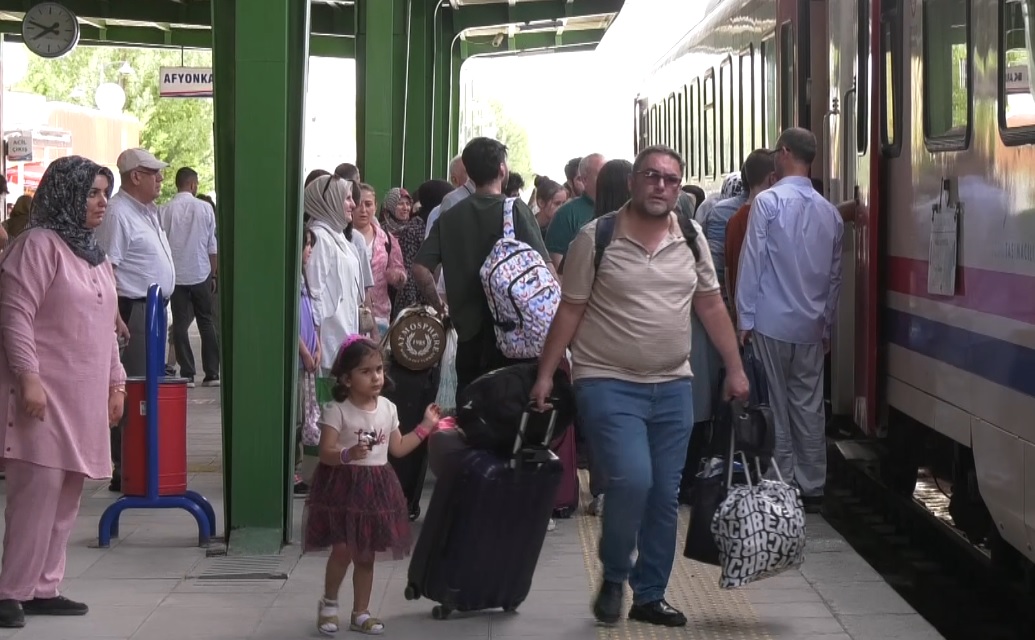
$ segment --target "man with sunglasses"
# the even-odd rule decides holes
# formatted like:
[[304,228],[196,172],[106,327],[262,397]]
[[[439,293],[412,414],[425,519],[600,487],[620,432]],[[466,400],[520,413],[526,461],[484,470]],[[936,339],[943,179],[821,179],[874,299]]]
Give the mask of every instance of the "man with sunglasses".
[[[603,580],[592,609],[597,620],[605,624],[617,623],[621,615],[624,585],[627,579],[633,591],[633,605],[628,614],[630,619],[670,627],[685,626],[687,617],[666,602],[665,595],[675,554],[679,486],[694,418],[690,358],[692,308],[726,365],[725,396],[747,399],[748,386],[730,317],[724,304],[707,243],[696,222],[675,215],[685,165],[680,155],[666,146],[652,146],[641,152],[633,165],[629,202],[615,213],[595,219],[581,228],[567,251],[561,302],[547,337],[532,398],[542,410],[552,390],[552,376],[570,343],[578,412],[591,448],[607,475],[599,556],[603,565]],[[597,229],[604,220],[614,221],[610,240],[599,255]]]
[[736,288],[737,318],[741,345],[750,340],[765,369],[776,431],[774,457],[782,477],[800,487],[806,511],[818,511],[822,502],[826,476],[826,447],[823,396],[823,369],[842,279],[841,256],[844,225],[837,208],[816,191],[808,174],[817,154],[817,138],[805,128],[785,129],[771,152],[778,182],[755,198],[749,215]]
[[[115,321],[119,337],[127,342],[121,359],[128,376],[144,376],[146,372],[146,338],[145,323],[147,290],[151,283],[158,283],[167,303],[175,288],[175,270],[170,245],[160,222],[158,209],[155,202],[160,194],[164,169],[169,166],[142,148],[124,150],[116,159],[121,181],[120,191],[109,199],[104,220],[96,232],[97,241],[107,254],[115,273],[119,314]],[[109,489],[115,492],[121,491],[121,433],[129,412],[125,412],[118,428],[111,429],[111,446],[114,465],[113,477]]]

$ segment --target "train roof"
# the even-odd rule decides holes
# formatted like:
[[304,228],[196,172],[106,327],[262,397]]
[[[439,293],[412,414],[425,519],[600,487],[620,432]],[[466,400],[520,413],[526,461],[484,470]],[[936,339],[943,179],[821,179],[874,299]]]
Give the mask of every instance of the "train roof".
[[[646,79],[648,85],[656,84],[660,76],[667,76],[666,70],[682,59],[686,53],[702,42],[706,37],[719,29],[736,29],[736,16],[746,13],[745,9],[750,5],[760,5],[773,2],[776,0],[712,0],[707,4],[703,18],[694,25],[664,54],[654,63]],[[681,76],[687,70],[681,69]],[[716,55],[724,53],[717,50]]]

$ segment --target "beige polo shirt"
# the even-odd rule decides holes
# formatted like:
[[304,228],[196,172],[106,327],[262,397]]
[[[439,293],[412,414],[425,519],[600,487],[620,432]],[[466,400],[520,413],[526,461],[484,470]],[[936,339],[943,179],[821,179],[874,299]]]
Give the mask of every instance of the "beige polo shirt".
[[602,377],[641,383],[657,383],[692,376],[689,360],[691,337],[691,308],[694,295],[719,294],[719,285],[707,243],[696,222],[699,232],[697,240],[701,259],[696,261],[684,238],[674,213],[670,215],[670,232],[653,254],[625,234],[623,222],[624,209],[619,212],[613,240],[604,252],[598,270],[594,273],[593,262],[597,219],[583,226],[569,246],[562,283],[562,300],[576,304],[587,303],[587,308],[572,344],[573,380]]

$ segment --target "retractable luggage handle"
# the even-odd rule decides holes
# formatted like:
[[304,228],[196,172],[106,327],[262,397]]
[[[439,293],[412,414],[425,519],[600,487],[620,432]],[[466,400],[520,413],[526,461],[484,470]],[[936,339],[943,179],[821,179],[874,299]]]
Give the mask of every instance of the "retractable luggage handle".
[[[525,436],[529,417],[529,410],[535,406],[534,401],[530,401],[527,408],[522,414],[517,435],[512,452],[510,463],[512,469],[517,467],[517,457],[524,445],[526,440]],[[544,439],[543,446],[548,448],[552,441],[556,425],[557,413],[556,409],[551,409],[547,431]],[[557,398],[547,398],[548,402],[553,403],[559,402]]]

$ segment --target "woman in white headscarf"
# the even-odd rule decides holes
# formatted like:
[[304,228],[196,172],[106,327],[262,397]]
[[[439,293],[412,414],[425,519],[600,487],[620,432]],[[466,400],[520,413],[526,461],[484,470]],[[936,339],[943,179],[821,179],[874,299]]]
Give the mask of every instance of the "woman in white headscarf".
[[352,220],[352,213],[359,195],[358,185],[335,176],[322,176],[310,183],[304,190],[304,211],[310,218],[309,226],[316,238],[308,264],[306,274],[309,282],[315,319],[320,326],[321,368],[323,376],[318,381],[318,399],[322,402],[330,399],[330,383],[325,377],[330,370],[339,347],[347,336],[360,333],[360,309],[365,297],[359,253],[356,248],[342,233]]

